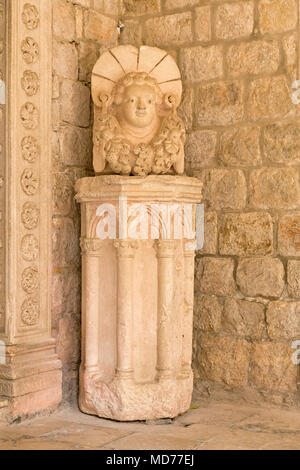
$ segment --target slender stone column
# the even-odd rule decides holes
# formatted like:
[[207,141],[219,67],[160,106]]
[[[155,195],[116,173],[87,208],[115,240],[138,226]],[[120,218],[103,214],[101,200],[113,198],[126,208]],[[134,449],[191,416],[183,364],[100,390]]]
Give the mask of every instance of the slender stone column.
[[133,293],[133,265],[134,251],[136,247],[136,242],[128,240],[117,240],[115,244],[118,259],[117,268],[118,295],[117,306],[117,377],[129,379],[133,377],[133,344],[132,340],[133,334],[132,330],[133,326],[133,301],[132,297]]
[[182,374],[187,375],[191,375],[192,348],[193,326],[193,310],[194,288],[194,264],[195,252],[191,250],[184,249],[184,300],[183,323],[182,352]]
[[159,240],[157,244],[158,276],[158,315],[157,338],[157,371],[159,379],[168,377],[172,375],[172,316],[174,307],[174,270],[175,240]]
[[89,373],[98,372],[99,346],[99,307],[99,259],[103,254],[101,240],[87,239],[83,238],[81,241],[82,257],[83,288],[82,303],[83,322],[82,333],[82,360],[83,366]]

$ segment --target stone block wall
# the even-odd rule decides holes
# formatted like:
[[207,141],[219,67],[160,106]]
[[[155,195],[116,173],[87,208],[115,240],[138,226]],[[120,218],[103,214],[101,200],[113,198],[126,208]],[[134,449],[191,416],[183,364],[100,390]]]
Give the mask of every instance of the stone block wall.
[[293,81],[299,78],[299,40],[298,1],[294,0],[150,0],[124,0],[122,14],[125,28],[121,36],[121,43],[149,44],[164,48],[173,54],[180,66],[184,82],[184,95],[180,113],[188,130],[186,146],[186,172],[204,181],[204,198],[206,215],[205,246],[197,255],[195,281],[195,305],[194,368],[196,384],[201,391],[211,394],[220,388],[237,391],[250,398],[263,398],[278,403],[293,403],[297,401],[297,368],[292,361],[292,341],[300,338],[300,218],[299,168],[300,158],[300,105],[293,105],[291,98]]
[[[277,403],[293,403],[297,401],[297,368],[292,362],[292,340],[300,338],[300,196],[299,176],[300,154],[300,108],[291,101],[291,83],[299,77],[299,39],[298,0],[113,0],[53,0],[53,252],[54,266],[52,311],[53,333],[58,338],[58,352],[63,362],[65,399],[76,397],[80,342],[80,290],[79,209],[73,199],[73,183],[78,178],[92,173],[92,110],[90,98],[90,72],[101,50],[117,44],[146,44],[161,47],[172,53],[180,66],[184,83],[184,93],[180,113],[188,132],[186,147],[186,172],[204,181],[204,196],[206,219],[204,248],[196,255],[195,302],[194,369],[196,386],[204,392],[212,393],[220,388],[237,391],[245,396],[262,397]],[[126,26],[119,37],[117,31],[118,19]]]
[[79,240],[80,234],[80,209],[74,198],[74,183],[78,178],[93,174],[92,163],[92,134],[93,112],[90,91],[91,71],[101,51],[105,48],[117,45],[118,34],[117,30],[118,0],[73,0],[53,0],[53,101],[52,105],[53,117],[53,158],[53,278],[52,301],[52,324],[53,334],[57,339],[57,351],[63,365],[63,391],[64,400],[71,401],[76,399],[78,387],[78,370],[80,361],[81,273]]

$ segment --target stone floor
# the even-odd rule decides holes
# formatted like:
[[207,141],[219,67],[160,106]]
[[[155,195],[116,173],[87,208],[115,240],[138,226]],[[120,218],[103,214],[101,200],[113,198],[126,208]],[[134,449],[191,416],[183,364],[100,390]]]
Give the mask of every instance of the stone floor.
[[67,449],[74,450],[78,449],[137,450],[145,449],[156,450],[180,450],[255,449],[259,450],[276,449],[300,449],[300,409],[288,409],[265,405],[255,406],[240,403],[211,400],[198,400],[187,413],[173,420],[162,420],[151,422],[120,423],[85,415],[74,409],[64,408],[49,416],[37,417],[18,424],[6,425],[0,424],[0,450],[60,450]]

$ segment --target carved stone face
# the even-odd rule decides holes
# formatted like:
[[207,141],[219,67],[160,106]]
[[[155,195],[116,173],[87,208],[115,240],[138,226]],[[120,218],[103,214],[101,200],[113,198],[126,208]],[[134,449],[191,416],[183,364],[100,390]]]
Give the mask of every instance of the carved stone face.
[[144,128],[149,126],[156,116],[156,94],[154,88],[146,84],[140,85],[136,84],[132,84],[125,89],[122,104],[120,105],[122,117],[131,127]]

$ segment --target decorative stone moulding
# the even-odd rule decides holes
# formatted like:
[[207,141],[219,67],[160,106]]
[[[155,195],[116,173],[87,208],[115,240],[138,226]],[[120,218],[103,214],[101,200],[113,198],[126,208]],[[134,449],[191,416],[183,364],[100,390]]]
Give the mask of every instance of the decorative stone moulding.
[[[194,258],[194,247],[190,240],[183,238],[186,233],[184,211],[189,212],[188,232],[195,235],[195,204],[201,202],[202,185],[198,179],[181,176],[164,176],[130,177],[111,175],[80,179],[76,185],[77,201],[81,203],[82,221],[81,245],[82,253],[82,360],[80,370],[80,393],[79,406],[83,412],[117,420],[139,420],[175,417],[189,408],[193,386],[193,376],[191,367],[192,345]],[[137,228],[137,237],[131,236]],[[181,218],[176,220],[176,214]]]
[[196,204],[201,202],[202,185],[198,179],[178,175],[184,173],[184,152],[185,128],[175,112],[181,100],[182,87],[179,69],[171,56],[163,50],[152,47],[119,46],[104,53],[94,67],[92,77],[92,92],[95,112],[94,135],[94,170],[99,176],[79,180],[76,185],[77,201],[81,203],[82,225],[82,360],[80,370],[80,408],[84,412],[118,420],[140,420],[173,417],[186,411],[190,405],[193,383],[191,365],[192,343],[194,258],[194,244],[189,240],[195,236]]
[[0,74],[6,85],[6,105],[1,107],[4,117],[1,122],[0,184],[0,235],[1,239],[0,262],[0,396],[8,399],[8,419],[12,420],[54,407],[61,401],[62,389],[61,364],[57,357],[55,340],[51,334],[51,202],[51,125],[52,69],[51,45],[52,41],[52,0],[0,0],[0,34],[6,30],[4,37],[5,48],[0,57]]
[[118,173],[124,175],[133,175],[144,176],[148,174],[182,174],[184,170],[184,154],[185,128],[176,111],[181,99],[182,87],[180,72],[174,60],[166,51],[153,47],[143,46],[139,48],[128,45],[116,47],[103,53],[94,67],[92,74],[92,93],[94,104],[94,169],[97,174],[106,173]]

